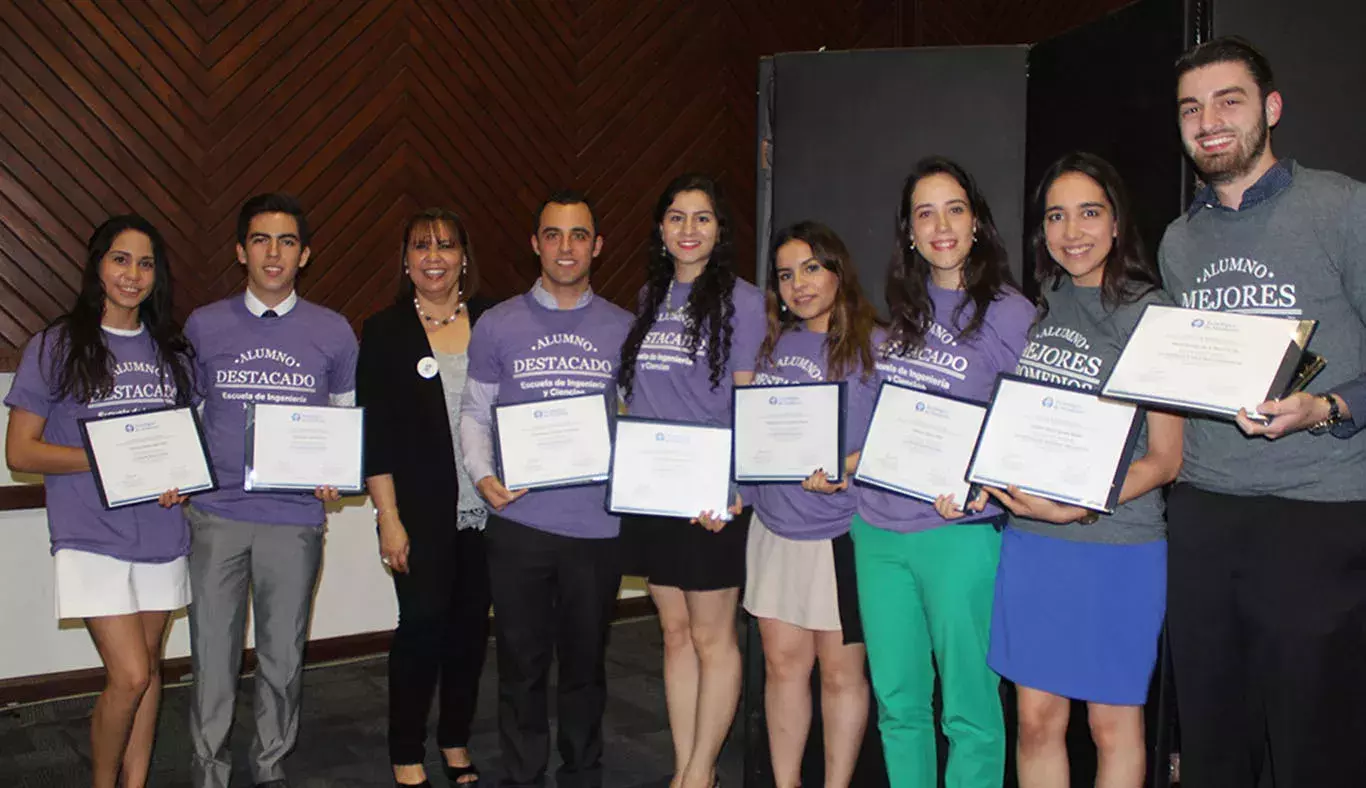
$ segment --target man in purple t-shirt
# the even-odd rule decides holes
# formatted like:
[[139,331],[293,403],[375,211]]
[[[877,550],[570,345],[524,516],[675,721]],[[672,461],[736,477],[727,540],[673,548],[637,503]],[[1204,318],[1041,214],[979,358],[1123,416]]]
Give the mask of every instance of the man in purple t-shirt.
[[540,258],[541,276],[529,292],[487,311],[476,326],[469,345],[468,383],[462,400],[460,429],[462,450],[469,474],[493,511],[487,522],[487,548],[498,662],[500,743],[504,786],[544,786],[549,750],[546,685],[553,652],[558,654],[558,744],[563,763],[557,773],[557,785],[566,788],[601,786],[602,718],[606,697],[604,658],[608,629],[620,581],[616,545],[620,522],[606,511],[603,484],[528,492],[509,492],[496,474],[491,429],[493,406],[604,392],[614,404],[618,354],[633,317],[592,293],[588,272],[602,245],[592,211],[582,194],[564,190],[543,202],[532,246]]
[[193,497],[187,512],[192,534],[190,576],[193,598],[189,613],[194,678],[190,723],[194,754],[192,778],[195,788],[227,788],[232,763],[228,745],[244,641],[248,587],[254,610],[257,666],[254,703],[256,730],[249,763],[256,786],[285,787],[282,763],[297,739],[304,647],[323,544],[324,502],[338,499],[337,489],[320,487],[311,494],[246,492],[243,487],[247,403],[353,405],[358,344],[347,321],[335,312],[298,298],[294,288],[297,272],[309,263],[309,230],[303,211],[295,197],[268,193],[247,200],[239,214],[237,255],[247,274],[247,291],[195,310],[184,331],[196,350],[208,448],[219,480],[218,490]]

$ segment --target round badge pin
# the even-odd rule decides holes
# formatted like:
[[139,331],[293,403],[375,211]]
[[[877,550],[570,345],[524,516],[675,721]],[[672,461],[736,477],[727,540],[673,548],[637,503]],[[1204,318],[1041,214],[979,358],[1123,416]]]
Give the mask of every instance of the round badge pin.
[[420,376],[425,379],[430,379],[436,376],[439,371],[439,365],[435,358],[428,356],[422,358],[417,365],[417,371]]

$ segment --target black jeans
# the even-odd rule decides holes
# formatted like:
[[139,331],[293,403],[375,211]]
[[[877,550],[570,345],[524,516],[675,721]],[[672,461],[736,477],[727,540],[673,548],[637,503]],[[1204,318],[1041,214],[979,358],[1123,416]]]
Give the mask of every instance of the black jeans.
[[557,689],[558,747],[563,763],[555,776],[559,788],[596,788],[602,784],[602,720],[606,699],[605,651],[620,580],[617,539],[579,539],[548,533],[491,515],[488,525],[488,562],[494,606],[494,626],[497,649],[499,692],[499,728],[503,771],[502,786],[544,786],[549,753],[548,683],[552,656],[559,660]]
[[418,764],[424,761],[427,718],[434,693],[438,699],[437,744],[442,748],[467,746],[490,629],[490,595],[484,532],[470,529],[456,531],[453,522],[443,534],[435,529],[410,530],[409,574],[394,573],[400,615],[389,654],[389,745],[391,764]]
[[1174,666],[1181,741],[1183,783],[1196,788],[1257,785],[1267,762],[1275,788],[1329,788],[1361,785],[1366,776],[1366,502],[1321,503],[1262,496],[1217,495],[1182,483],[1173,490],[1169,502],[1168,626]]

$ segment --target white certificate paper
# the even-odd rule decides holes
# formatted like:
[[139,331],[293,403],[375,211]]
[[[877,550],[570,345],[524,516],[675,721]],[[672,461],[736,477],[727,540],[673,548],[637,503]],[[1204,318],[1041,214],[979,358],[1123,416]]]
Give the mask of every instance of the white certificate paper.
[[1132,404],[1099,398],[1094,394],[1010,376],[1000,376],[967,476],[970,482],[1003,489],[1012,485],[1037,496],[1108,513],[1115,507],[1138,433],[1140,411]]
[[496,457],[502,482],[508,490],[542,489],[605,481],[609,477],[611,457],[611,438],[608,421],[608,403],[604,394],[589,394],[495,407]]
[[269,491],[312,490],[320,486],[334,487],[343,492],[360,492],[363,488],[363,407],[307,406],[253,403],[248,406],[246,463],[243,488],[248,491]]
[[736,482],[800,482],[822,467],[833,481],[841,478],[844,464],[843,452],[845,383],[840,382],[790,385],[735,387],[733,397],[734,467]]
[[717,519],[729,520],[732,432],[729,428],[623,417],[617,420],[608,495],[608,508],[612,513],[656,515],[693,519],[703,512],[712,512]]
[[1148,305],[1101,390],[1102,396],[1228,418],[1235,417],[1241,407],[1253,415],[1260,403],[1283,395],[1316,325],[1316,321],[1223,312],[1209,312],[1168,306]]
[[956,503],[962,507],[969,499],[970,484],[966,480],[967,471],[987,410],[985,406],[937,395],[885,381],[881,386],[855,476],[857,481],[932,503],[941,495],[953,495]]
[[109,509],[155,500],[166,491],[177,488],[183,495],[213,489],[217,484],[207,454],[201,427],[193,408],[184,407],[143,412],[80,422],[83,440],[103,503]]

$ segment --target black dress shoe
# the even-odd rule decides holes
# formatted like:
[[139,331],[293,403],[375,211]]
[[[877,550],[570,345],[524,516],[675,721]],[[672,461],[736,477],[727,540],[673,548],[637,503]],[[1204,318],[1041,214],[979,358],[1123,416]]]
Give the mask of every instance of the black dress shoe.
[[255,788],[288,788],[288,783],[286,779],[281,778],[267,781],[255,784]]

